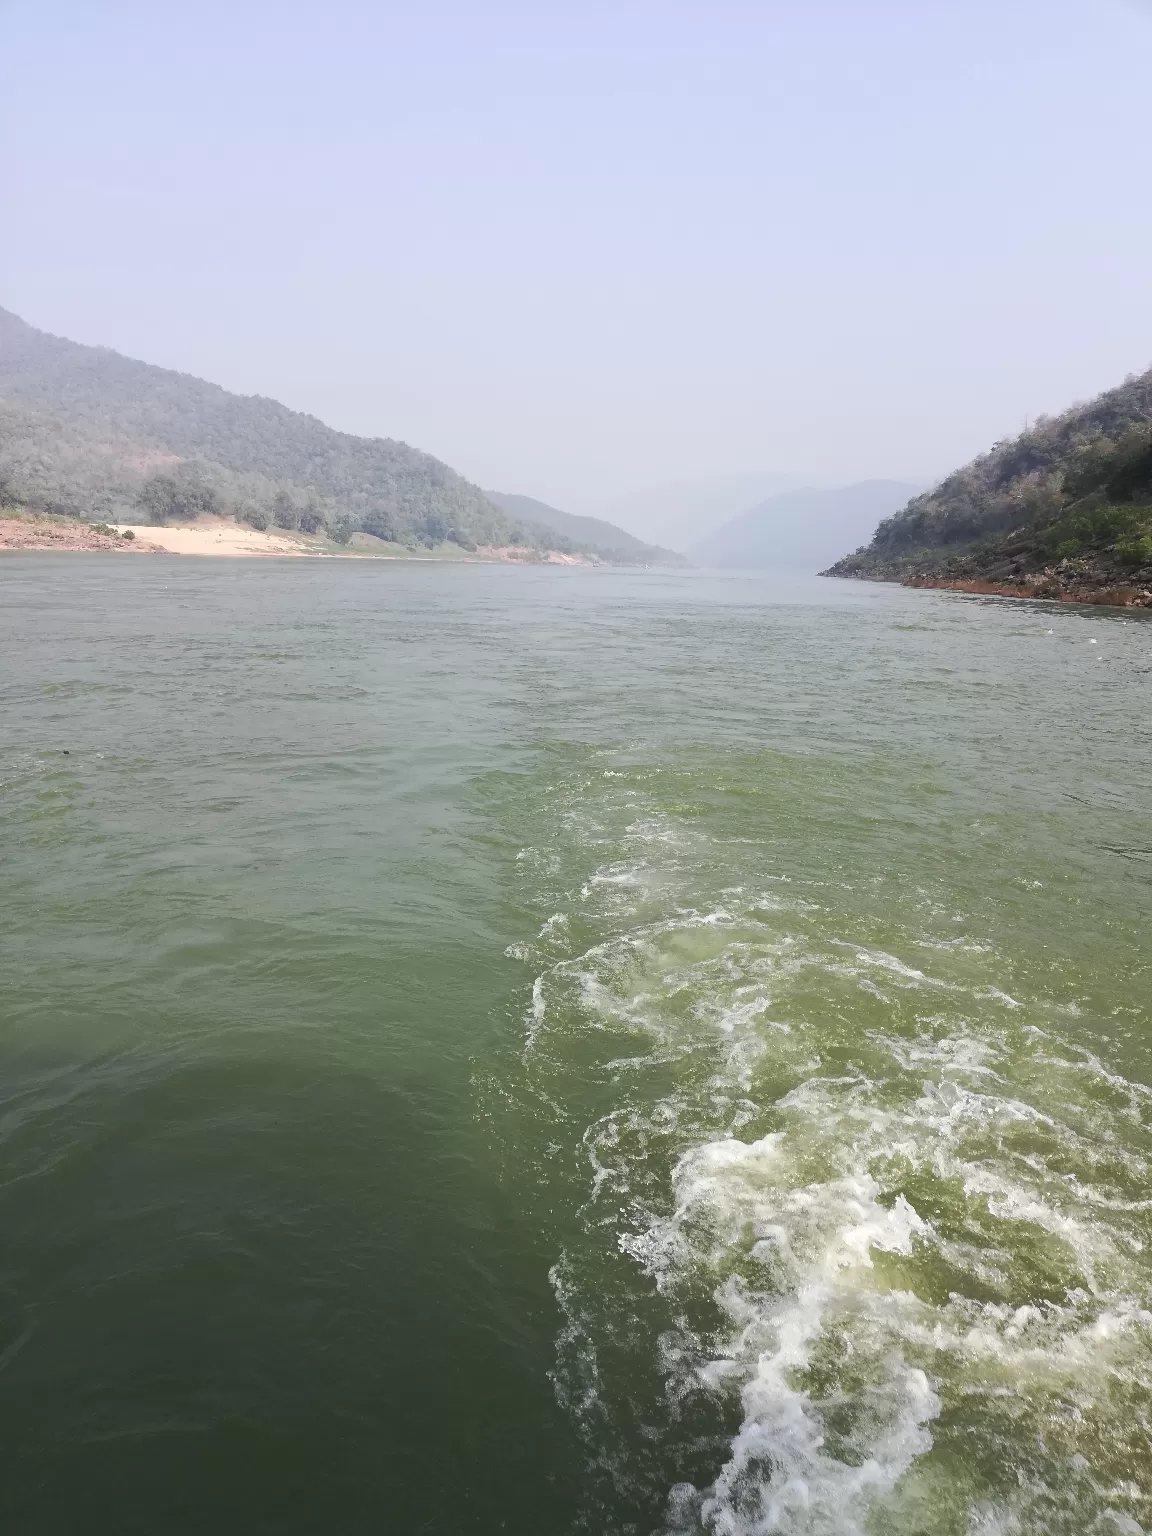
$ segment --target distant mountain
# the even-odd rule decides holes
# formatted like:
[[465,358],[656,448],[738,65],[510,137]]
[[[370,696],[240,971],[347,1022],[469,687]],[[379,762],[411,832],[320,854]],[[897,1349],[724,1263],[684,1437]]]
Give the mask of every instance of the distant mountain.
[[774,568],[804,570],[815,574],[839,551],[865,541],[879,519],[897,510],[918,490],[917,486],[889,480],[869,480],[835,490],[806,488],[775,495],[735,517],[692,547],[690,554],[701,565],[724,568]]
[[352,437],[268,398],[236,395],[200,379],[46,334],[0,308],[0,498],[48,510],[126,521],[161,522],[209,511],[227,512],[258,527],[325,528],[343,542],[358,530],[401,544],[520,545],[567,550],[579,548],[547,525],[531,524],[494,506],[482,491],[435,458],[394,439]]
[[735,514],[768,496],[805,485],[802,477],[776,473],[722,475],[674,483],[617,497],[598,508],[609,520],[632,531],[638,538],[686,553],[691,547]]
[[944,584],[961,583],[1010,587],[1019,595],[1090,595],[1124,588],[1152,603],[1152,369],[1054,418],[1041,418],[1019,437],[1001,442],[881,523],[869,545],[838,560],[826,574]]
[[528,496],[490,491],[485,491],[487,498],[511,517],[548,528],[566,538],[581,549],[601,554],[617,563],[683,566],[688,563],[683,556],[673,551],[644,543],[621,528],[600,519],[567,513]]

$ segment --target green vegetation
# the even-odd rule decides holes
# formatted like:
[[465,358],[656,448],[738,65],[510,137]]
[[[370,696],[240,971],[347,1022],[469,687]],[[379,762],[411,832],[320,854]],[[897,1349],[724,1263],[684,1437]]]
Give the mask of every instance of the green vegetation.
[[483,492],[436,459],[395,440],[346,435],[270,399],[237,396],[205,381],[42,333],[0,309],[0,500],[42,512],[119,522],[163,523],[209,513],[226,514],[260,529],[274,527],[327,536],[345,546],[357,531],[410,550],[451,544],[470,551],[481,545],[607,554],[591,542],[571,538],[494,505]]
[[919,577],[1013,582],[1046,579],[1063,588],[1152,583],[1152,374],[1152,369],[1091,401],[1053,418],[1042,418],[1015,440],[1003,442],[879,525],[871,544],[836,563],[828,574],[891,579]]
[[146,521],[154,525],[161,525],[173,521],[184,521],[205,514],[219,514],[222,507],[221,497],[216,490],[196,473],[158,474],[145,481],[137,497],[138,505],[146,515]]

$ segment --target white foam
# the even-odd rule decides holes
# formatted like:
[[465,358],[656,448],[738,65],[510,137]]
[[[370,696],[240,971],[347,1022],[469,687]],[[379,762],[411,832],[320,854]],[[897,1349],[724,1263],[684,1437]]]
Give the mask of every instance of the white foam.
[[[739,1393],[742,1424],[712,1485],[670,1484],[667,1529],[730,1536],[853,1536],[880,1529],[928,1455],[943,1405],[974,1397],[1055,1439],[1038,1407],[1052,1394],[1073,1404],[1059,1421],[1076,1446],[1076,1413],[1097,1419],[1083,1468],[1064,1462],[1088,1503],[1097,1536],[1141,1530],[1120,1504],[1152,1496],[1152,1467],[1141,1468],[1129,1494],[1092,1492],[1094,1445],[1106,1442],[1111,1386],[1141,1379],[1152,1330],[1142,1241],[1127,1225],[1152,1205],[1114,1180],[1152,1182],[1147,1153],[1127,1138],[1143,1125],[1150,1094],[1024,1017],[1026,1004],[985,977],[935,976],[874,945],[812,937],[809,902],[747,897],[725,884],[722,905],[696,904],[667,855],[686,852],[687,839],[652,817],[628,824],[636,857],[606,862],[582,883],[583,914],[611,919],[616,930],[602,942],[550,963],[535,982],[527,1026],[532,1055],[544,1034],[558,1052],[566,1038],[618,1025],[643,1034],[651,1048],[604,1065],[625,1100],[586,1126],[588,1244],[603,1244],[668,1302],[679,1330],[652,1340],[653,1357],[673,1376],[721,1396]],[[596,1294],[574,1297],[576,1266],[554,1281],[569,1320],[557,1388],[574,1413],[598,1420],[608,1388],[598,1375]],[[973,1499],[965,1520],[972,1536],[1046,1531],[1023,1473],[1017,1491]],[[857,986],[888,1002],[877,980],[901,1003],[898,1015],[860,1001],[884,1027],[846,1031],[836,1000]],[[1048,1291],[1022,1303],[981,1298],[1010,1292],[1021,1253],[1048,1278]],[[952,1203],[942,1230],[899,1186],[903,1168]],[[947,1298],[926,1301],[912,1291],[928,1260],[952,1276]],[[710,1335],[689,1320],[702,1295],[710,1295],[725,1323]],[[644,1072],[655,1064],[675,1067],[675,1087],[646,1098]],[[990,954],[990,945],[960,940],[939,947],[944,958]],[[739,1128],[759,1123],[770,1106],[775,1129],[742,1140]],[[921,994],[933,1010],[908,1033],[907,1016]],[[566,942],[567,927],[549,919],[539,937]],[[816,987],[831,999],[824,1015],[810,1003]],[[669,1179],[672,1208],[659,1209]]]

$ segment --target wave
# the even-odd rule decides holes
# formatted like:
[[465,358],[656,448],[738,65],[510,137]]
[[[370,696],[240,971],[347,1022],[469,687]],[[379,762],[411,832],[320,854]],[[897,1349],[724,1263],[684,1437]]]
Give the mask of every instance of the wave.
[[[1151,1094],[1059,1031],[1060,1010],[1000,986],[991,945],[936,943],[907,928],[903,956],[853,938],[836,906],[783,883],[722,885],[733,851],[639,806],[618,800],[625,825],[584,824],[582,846],[607,851],[519,955],[536,968],[522,1071],[584,1163],[584,1205],[552,1278],[567,1323],[558,1343],[557,1387],[597,1465],[641,1509],[661,1479],[666,1533],[853,1535],[870,1531],[964,1533],[1138,1533],[1152,1516],[1152,1272]],[[709,1478],[675,1476],[679,1458],[712,1468]],[[643,1352],[661,1392],[639,1390]],[[701,1402],[710,1402],[712,1433],[702,1430]]]

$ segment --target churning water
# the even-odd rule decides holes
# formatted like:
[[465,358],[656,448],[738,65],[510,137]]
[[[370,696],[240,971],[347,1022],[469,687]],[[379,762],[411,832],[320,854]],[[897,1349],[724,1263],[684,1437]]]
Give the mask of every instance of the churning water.
[[612,572],[22,557],[0,567],[4,669],[0,773],[4,887],[0,1387],[8,1528],[21,1531],[421,1531],[973,1536],[1114,1536],[1152,1530],[1152,937],[1152,624],[1126,615],[835,583]]

